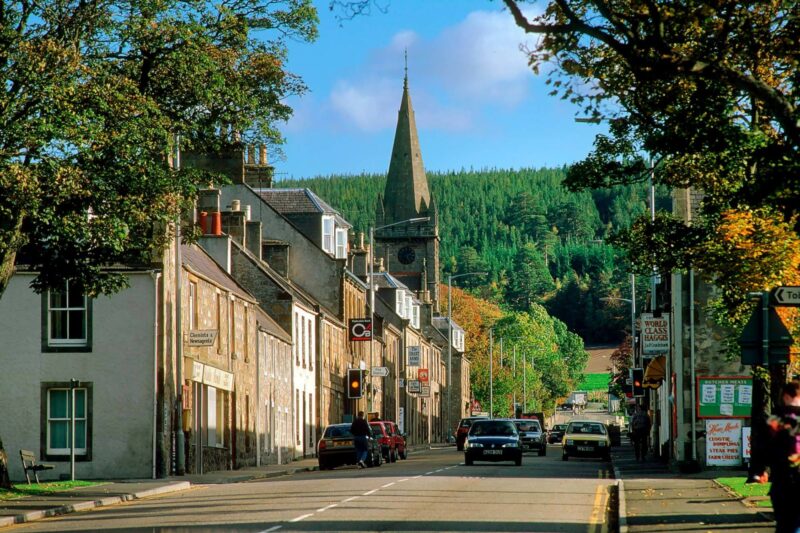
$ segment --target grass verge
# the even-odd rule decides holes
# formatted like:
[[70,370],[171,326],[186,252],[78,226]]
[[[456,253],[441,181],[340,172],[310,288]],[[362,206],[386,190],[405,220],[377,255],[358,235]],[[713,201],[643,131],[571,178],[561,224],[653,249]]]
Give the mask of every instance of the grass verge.
[[715,478],[717,482],[726,487],[732,492],[743,498],[749,499],[751,503],[757,507],[762,507],[771,508],[771,502],[768,495],[770,487],[770,483],[758,484],[745,484],[747,477],[724,477],[720,478]]
[[0,489],[0,501],[16,499],[23,497],[58,493],[82,487],[87,487],[102,484],[101,482],[94,482],[77,480],[75,481],[64,481],[28,484],[22,484],[14,485],[12,490]]
[[607,371],[602,373],[586,373],[583,381],[580,385],[577,390],[596,391],[607,391],[610,379],[610,375]]

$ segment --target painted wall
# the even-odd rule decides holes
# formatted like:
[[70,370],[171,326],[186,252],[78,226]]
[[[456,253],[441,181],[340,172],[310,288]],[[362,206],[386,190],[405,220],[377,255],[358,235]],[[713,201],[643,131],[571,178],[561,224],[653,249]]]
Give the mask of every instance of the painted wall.
[[[91,351],[83,353],[42,353],[42,297],[28,288],[33,275],[18,274],[13,277],[0,302],[0,406],[0,429],[9,459],[11,480],[25,479],[18,456],[20,449],[32,450],[40,458],[44,457],[42,430],[47,421],[42,419],[42,382],[68,382],[72,378],[91,384],[91,403],[88,410],[91,421],[91,460],[79,460],[76,464],[77,477],[83,479],[122,478],[151,478],[154,472],[154,439],[155,395],[156,281],[149,273],[129,275],[130,288],[110,297],[97,297],[92,304]],[[59,460],[48,459],[57,469],[43,473],[42,479],[56,479],[69,473],[69,455]]]

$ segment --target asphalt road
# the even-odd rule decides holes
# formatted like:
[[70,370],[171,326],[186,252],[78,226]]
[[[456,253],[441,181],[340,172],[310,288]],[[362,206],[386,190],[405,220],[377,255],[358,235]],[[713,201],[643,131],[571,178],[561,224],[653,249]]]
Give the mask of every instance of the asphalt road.
[[254,532],[295,531],[547,531],[582,532],[604,531],[609,485],[613,484],[608,463],[593,459],[561,460],[560,447],[551,446],[546,457],[526,454],[521,468],[509,463],[478,463],[468,467],[463,464],[463,454],[452,448],[425,451],[409,456],[408,460],[369,469],[342,467],[332,471],[308,472],[280,478],[225,485],[202,485],[185,492],[12,527],[8,531],[32,533],[58,531],[171,532],[250,531]]

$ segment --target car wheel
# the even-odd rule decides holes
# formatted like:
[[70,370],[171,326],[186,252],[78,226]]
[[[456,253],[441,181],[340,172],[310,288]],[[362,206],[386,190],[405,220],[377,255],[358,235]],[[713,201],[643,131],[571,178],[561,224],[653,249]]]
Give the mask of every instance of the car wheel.
[[399,458],[397,449],[394,449],[391,453],[391,461],[392,463],[397,462]]
[[401,449],[400,458],[404,460],[407,459],[407,453],[405,448]]
[[562,453],[562,461],[568,461],[568,455],[566,453]]
[[469,466],[473,465],[473,462],[472,458],[468,457],[465,456],[465,465]]
[[517,466],[521,466],[522,464],[522,457],[521,455],[515,459],[515,465]]
[[542,447],[539,451],[539,456],[545,456],[546,454],[546,448],[547,447],[543,446]]
[[378,467],[382,465],[383,461],[383,457],[381,453],[379,451],[377,454],[377,458],[374,463],[374,466]]

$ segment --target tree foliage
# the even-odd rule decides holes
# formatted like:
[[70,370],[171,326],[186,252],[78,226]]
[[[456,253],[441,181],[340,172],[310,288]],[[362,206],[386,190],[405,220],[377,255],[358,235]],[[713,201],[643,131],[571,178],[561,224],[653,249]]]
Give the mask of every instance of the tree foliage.
[[521,8],[527,2],[503,0],[520,29],[542,36],[536,48],[529,51],[530,64],[536,72],[545,64],[556,66],[547,74],[554,93],[573,102],[592,119],[610,118],[610,134],[598,136],[593,153],[570,169],[567,183],[574,191],[646,180],[650,165],[641,154],[646,151],[655,163],[655,182],[671,187],[690,187],[703,193],[700,215],[681,219],[658,218],[655,223],[643,220],[621,232],[617,242],[625,246],[629,259],[646,269],[655,264],[662,273],[694,265],[722,288],[724,303],[734,317],[743,315],[742,280],[764,289],[786,282],[790,273],[783,261],[762,261],[742,252],[730,230],[732,219],[748,226],[748,232],[764,225],[797,233],[800,204],[800,156],[800,102],[797,36],[800,32],[800,12],[795,1],[704,1],[628,3],[593,0],[552,0],[538,17],[526,18]]
[[217,3],[171,0],[81,1],[63,0],[49,2],[5,1],[0,7],[0,72],[5,86],[0,91],[0,272],[1,293],[19,260],[40,273],[33,284],[37,290],[59,286],[66,277],[78,282],[89,296],[122,288],[125,279],[102,267],[114,264],[148,264],[169,236],[163,228],[191,203],[196,189],[213,178],[198,171],[172,169],[169,158],[175,136],[180,136],[183,147],[209,152],[224,150],[241,139],[225,132],[236,132],[245,140],[280,142],[275,122],[288,118],[291,110],[282,102],[285,96],[304,90],[300,80],[285,70],[286,38],[315,39],[317,15],[309,0],[286,0],[278,3],[253,0],[226,0]]

